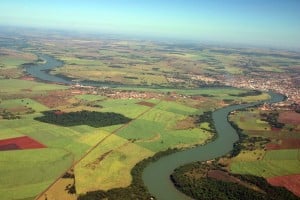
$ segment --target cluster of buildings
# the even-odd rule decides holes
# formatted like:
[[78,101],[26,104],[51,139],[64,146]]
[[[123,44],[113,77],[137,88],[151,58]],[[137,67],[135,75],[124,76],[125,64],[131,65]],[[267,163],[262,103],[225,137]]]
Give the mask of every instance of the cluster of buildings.
[[255,76],[253,75],[246,76],[244,75],[240,75],[232,76],[229,78],[224,76],[221,78],[223,83],[226,85],[241,88],[247,88],[265,91],[271,90],[285,95],[287,96],[289,102],[300,104],[300,91],[299,87],[295,84],[293,80],[288,74],[280,73],[276,73],[268,72],[270,73],[266,73]]

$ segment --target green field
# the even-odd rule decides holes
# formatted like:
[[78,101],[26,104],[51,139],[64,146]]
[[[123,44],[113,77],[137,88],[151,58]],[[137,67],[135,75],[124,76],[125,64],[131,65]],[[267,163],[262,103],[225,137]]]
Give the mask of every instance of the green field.
[[0,92],[1,96],[4,95],[11,94],[15,94],[19,93],[21,94],[25,92],[30,93],[31,91],[34,92],[43,92],[51,90],[67,89],[69,87],[60,85],[52,84],[41,83],[37,82],[24,80],[12,79],[0,79]]
[[[11,138],[26,135],[42,143],[48,147],[44,149],[7,151],[0,151],[1,159],[0,173],[3,174],[0,179],[0,193],[1,197],[8,200],[11,199],[22,199],[36,196],[68,168],[74,161],[79,159],[84,153],[104,137],[102,130],[84,125],[80,126],[74,126],[69,128],[38,122],[33,119],[35,115],[28,115],[17,120],[1,120],[0,127],[1,127],[0,136],[1,139]],[[20,100],[13,100],[10,105],[14,105],[20,102]],[[29,102],[29,106],[35,102],[28,99],[23,100]]]
[[[176,121],[183,119],[190,114],[198,113],[198,110],[178,103],[162,101],[142,115],[121,129],[117,131],[116,135],[112,135],[102,143],[78,164],[75,168],[76,187],[78,193],[83,193],[89,191],[100,189],[105,190],[111,189],[117,187],[125,187],[129,185],[131,181],[130,171],[137,162],[152,155],[157,152],[165,150],[169,148],[182,147],[189,147],[193,145],[200,144],[204,142],[211,137],[211,134],[199,128],[195,128],[187,130],[175,130]],[[145,107],[136,104],[137,100],[112,100],[108,102],[104,101],[101,105],[105,111],[126,105],[130,108],[122,111],[124,115],[132,114],[130,110],[136,111],[134,107],[141,108]]]
[[263,177],[267,178],[269,177],[282,176],[292,174],[299,174],[300,172],[299,165],[300,167],[300,161],[298,160],[289,160],[283,159],[267,160],[263,160],[252,162],[235,162],[231,164],[230,169],[232,173],[245,174],[249,174]]
[[[134,165],[143,159],[153,155],[156,152],[170,148],[179,147],[186,147],[202,143],[211,136],[211,134],[199,128],[195,128],[187,130],[179,130],[175,129],[177,121],[184,119],[189,115],[202,113],[201,111],[178,102],[166,101],[161,102],[157,99],[145,100],[154,103],[154,107],[145,106],[137,103],[143,100],[135,99],[108,99],[101,96],[89,95],[81,95],[76,97],[79,101],[83,100],[86,102],[95,102],[102,107],[98,109],[102,112],[118,112],[135,120],[116,132],[117,135],[113,135],[108,138],[75,168],[77,186],[80,193],[98,189],[110,189],[116,187],[125,187],[129,185],[131,181],[130,171]],[[0,195],[9,187],[12,192],[4,195],[6,199],[21,198],[29,198],[36,195],[69,167],[73,162],[77,160],[93,146],[104,138],[109,134],[115,131],[123,125],[118,125],[96,128],[85,125],[80,125],[67,127],[41,122],[34,120],[35,117],[42,116],[41,112],[49,109],[47,107],[29,98],[3,100],[0,105],[4,109],[13,109],[19,107],[26,107],[37,111],[32,114],[23,114],[20,119],[14,120],[1,120],[0,127],[1,127],[0,138],[4,139],[27,135],[47,146],[47,149],[42,149],[18,151],[8,151],[0,152],[4,163],[3,168],[0,167],[0,173],[6,173],[2,178],[4,184],[0,186]],[[105,158],[98,167],[100,170],[95,173],[89,168],[83,167],[88,163],[98,158],[100,154],[104,154],[108,151],[112,151]],[[33,178],[31,185],[35,187],[28,191],[28,187],[13,184],[18,178],[19,174],[13,172],[20,168],[19,173],[27,173],[19,183],[26,184],[34,174],[34,170],[39,170],[37,177]],[[25,81],[25,83],[37,88],[44,84]],[[6,155],[12,155],[13,159],[9,162]],[[48,171],[44,169],[49,165],[53,168]],[[24,88],[28,88],[28,85],[24,85],[20,88],[19,92]],[[50,173],[46,176],[41,175],[46,171]],[[120,174],[125,178],[121,181],[119,180]],[[86,175],[93,172],[93,176]],[[11,182],[4,181],[11,178]],[[50,89],[63,89],[59,87]],[[27,158],[32,154],[32,159]],[[28,162],[28,167],[23,166]],[[45,152],[41,158],[41,152]],[[9,164],[11,170],[7,170]],[[30,155],[25,153],[30,151]],[[90,180],[92,177],[94,181]]]
[[114,112],[122,114],[127,117],[135,119],[133,118],[135,118],[142,113],[146,111],[149,107],[136,104],[141,100],[135,99],[108,99],[110,100],[103,101],[97,104],[100,105],[104,108],[101,109],[102,112]]
[[257,110],[249,111],[249,110],[247,111],[241,111],[237,112],[234,114],[230,115],[230,120],[237,122],[238,126],[242,129],[249,132],[254,131],[270,131],[270,125],[266,122],[261,120],[260,117],[259,111]]
[[31,150],[15,151],[11,151],[1,152],[1,156],[0,161],[1,162],[0,169],[1,176],[0,179],[0,193],[2,199],[22,199],[28,197],[33,197],[39,193],[40,191],[44,189],[58,176],[68,167],[72,164],[73,160],[73,156],[67,151],[63,149],[45,148],[47,149]]
[[[250,174],[267,178],[271,177],[288,175],[292,174],[296,174],[300,173],[300,164],[299,149],[295,148],[295,149],[266,150],[260,145],[252,144],[245,144],[248,145],[252,145],[256,149],[248,150],[242,150],[240,154],[239,154],[231,160],[230,169],[232,173],[245,174]],[[268,122],[262,121],[261,118],[260,113],[267,113],[272,111],[261,111],[257,109],[249,109],[245,111],[239,111],[234,113],[230,115],[230,119],[238,125],[242,129],[244,133],[251,137],[256,136],[269,139],[269,141],[276,142],[280,144],[281,139],[292,138],[298,138],[298,134],[297,130],[290,129],[288,132],[286,127],[276,131],[272,131],[271,127]],[[289,127],[289,124],[284,125]]]
[[81,161],[75,168],[76,188],[78,194],[101,189],[106,190],[113,188],[120,187],[124,187],[128,186],[131,182],[132,176],[131,178],[130,172],[136,163],[143,159],[153,155],[153,152],[141,147],[115,135],[112,135],[100,145],[90,154]]
[[[28,136],[43,144],[48,148],[28,150],[0,151],[0,199],[9,200],[15,199],[22,200],[32,199],[41,192],[98,143],[96,147],[74,167],[77,194],[101,189],[106,190],[129,186],[132,179],[130,172],[135,165],[144,159],[169,148],[188,148],[202,144],[213,137],[213,133],[208,122],[196,122],[195,116],[234,103],[250,102],[269,98],[268,93],[246,96],[253,90],[233,88],[225,86],[233,83],[227,82],[238,75],[242,78],[267,77],[274,72],[294,74],[300,62],[295,53],[253,49],[214,47],[207,45],[188,45],[138,40],[107,39],[61,36],[57,32],[51,36],[20,37],[20,35],[6,36],[15,42],[11,46],[9,41],[0,51],[0,139]],[[294,150],[266,151],[262,148],[243,152],[231,161],[231,171],[237,173],[248,173],[266,177],[295,173],[299,173],[299,153]],[[50,110],[58,110],[52,116],[77,114],[82,111],[84,118],[88,112],[111,112],[123,115],[133,120],[118,124],[102,127],[83,124],[81,119],[66,126],[66,122],[52,124],[34,120]],[[36,81],[26,73],[21,64],[42,61],[38,60],[37,53],[50,55],[63,62],[63,66],[50,70],[49,74],[56,74],[69,77],[74,85],[67,86]],[[250,135],[273,135],[269,124],[259,119],[259,111],[255,109],[252,111],[238,112],[230,117],[235,122]],[[89,80],[104,83],[105,87],[79,87],[74,83]],[[278,138],[270,138],[274,140],[283,138],[288,134],[294,134],[297,130],[289,131],[295,126],[287,126],[277,134]],[[145,97],[123,96],[123,93],[150,93]],[[0,37],[1,42],[5,43],[7,37]],[[18,42],[24,43],[23,47],[17,47]],[[15,116],[9,118],[8,113]]]
[[[40,117],[43,111],[48,111],[47,107],[29,98],[25,98],[2,101],[0,105],[5,109],[11,109],[22,106],[36,110],[34,114],[23,114],[19,120],[1,120],[0,127],[1,127],[0,138],[9,138],[26,135],[46,145],[48,150],[53,150],[66,152],[56,156],[57,161],[51,161],[53,154],[49,155],[49,161],[55,167],[57,162],[58,169],[42,179],[37,179],[34,183],[35,189],[28,191],[27,187],[9,186],[11,191],[16,191],[22,197],[31,197],[36,195],[74,162],[79,159],[92,147],[102,140],[104,141],[86,157],[75,166],[76,189],[78,194],[100,189],[106,190],[118,187],[127,187],[131,182],[132,178],[130,174],[131,169],[140,161],[158,152],[173,148],[185,148],[200,144],[212,137],[207,123],[202,123],[198,126],[194,126],[178,130],[177,124],[185,120],[191,115],[201,114],[207,110],[212,110],[224,98],[236,98],[228,94],[237,94],[245,92],[244,90],[229,88],[224,90],[220,88],[215,91],[211,89],[189,90],[176,90],[179,94],[188,95],[194,95],[209,94],[213,91],[214,98],[210,100],[206,97],[204,102],[180,97],[172,100],[154,99],[111,99],[103,96],[86,94],[68,97],[70,102],[76,103],[76,106],[59,106],[60,111],[75,112],[87,108],[101,112],[112,112],[119,113],[134,120],[125,125],[116,125],[96,128],[86,125],[64,126],[45,123],[34,120],[35,117]],[[20,82],[22,86],[14,87],[16,83],[3,80],[12,84],[11,90],[5,89],[11,95],[13,91],[21,93],[24,89],[32,88],[32,91],[45,92],[44,89],[55,90],[67,89],[67,87],[32,82],[30,81]],[[34,158],[30,163],[31,165],[42,162],[33,160],[39,155],[40,150],[30,150]],[[13,181],[17,178],[12,170],[5,172],[7,178],[11,177]],[[27,173],[28,177],[32,176],[32,168],[24,168],[22,173]],[[18,168],[17,162],[9,162],[13,169]],[[151,102],[152,106],[142,105],[138,102]],[[7,199],[13,199],[15,194],[6,194]],[[13,155],[15,159],[21,159],[21,153]],[[100,107],[86,107],[89,102]],[[0,192],[9,187],[4,185],[0,187]],[[160,90],[156,92],[168,93],[168,90]],[[45,154],[43,159],[48,159],[48,154]],[[44,165],[40,164],[42,170]]]
[[45,106],[31,99],[27,98],[24,98],[22,99],[6,100],[1,102],[0,104],[0,108],[8,109],[18,107],[27,107],[32,109],[37,112],[41,112],[50,109]]
[[98,95],[97,95],[83,94],[85,95],[80,95],[74,96],[78,99],[88,101],[95,101],[104,100],[106,97]]

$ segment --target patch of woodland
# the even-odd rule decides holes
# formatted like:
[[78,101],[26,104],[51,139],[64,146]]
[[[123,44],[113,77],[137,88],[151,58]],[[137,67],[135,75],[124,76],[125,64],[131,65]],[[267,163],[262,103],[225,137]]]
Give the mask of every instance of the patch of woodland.
[[41,122],[53,124],[63,126],[90,125],[88,126],[97,127],[101,127],[114,125],[127,123],[131,121],[131,119],[121,114],[110,112],[104,112],[88,111],[84,110],[75,112],[61,113],[58,114],[57,110],[51,110],[53,111],[48,111],[42,112],[43,116],[38,117],[34,118],[36,120]]

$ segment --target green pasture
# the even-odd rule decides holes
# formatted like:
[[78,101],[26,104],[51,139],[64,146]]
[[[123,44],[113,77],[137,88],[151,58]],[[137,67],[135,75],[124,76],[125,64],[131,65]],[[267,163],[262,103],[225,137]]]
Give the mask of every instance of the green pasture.
[[78,164],[75,168],[76,189],[79,194],[84,193],[88,191],[98,190],[100,189],[105,190],[118,187],[125,187],[129,185],[131,181],[131,176],[130,172],[136,163],[143,159],[153,155],[153,152],[141,147],[126,140],[116,135],[112,135],[102,143]]
[[137,103],[141,101],[142,100],[134,99],[111,99],[103,101],[102,101],[96,104],[103,106],[101,107],[104,107],[100,110],[103,112],[113,112],[122,114],[127,117],[131,118],[135,118],[142,113],[148,109],[149,109],[149,107],[137,104]]
[[248,174],[269,178],[267,177],[281,176],[293,174],[299,174],[300,172],[300,161],[298,160],[264,160],[266,159],[252,162],[235,162],[230,165],[230,169],[232,173],[244,174]]
[[73,57],[61,57],[60,59],[64,61],[67,64],[65,65],[70,65],[70,64],[74,65],[91,66],[99,66],[103,65],[103,62],[100,60],[94,60],[82,59],[81,57],[81,59]]
[[258,110],[255,110],[251,111],[237,111],[233,114],[230,115],[230,120],[231,120],[237,124],[240,128],[246,131],[268,131],[270,130],[270,126],[267,122],[260,120],[260,115]]
[[69,87],[67,86],[52,84],[41,83],[37,82],[24,80],[12,79],[0,79],[0,93],[7,94],[13,94],[20,93],[24,93],[24,90],[30,90],[34,92],[43,92],[51,90],[57,90],[66,89]]
[[207,132],[201,129],[195,128],[194,129],[186,130],[166,131],[161,133],[156,137],[151,138],[148,140],[141,140],[136,143],[150,150],[158,152],[159,151],[163,151],[169,148],[181,148],[190,147],[194,145],[202,144],[203,143],[207,140],[211,138],[212,134]]
[[249,151],[242,151],[235,157],[233,157],[231,162],[235,163],[236,162],[243,162],[256,161],[260,159],[264,158],[264,157],[266,153],[265,151],[260,149],[255,149],[257,150]]
[[0,66],[3,66],[5,68],[13,68],[18,67],[23,64],[25,63],[32,62],[32,60],[28,59],[15,57],[9,56],[0,56]]
[[87,132],[83,141],[80,140],[82,136],[81,137],[82,134],[74,132],[73,130],[66,128],[49,128],[40,129],[39,131],[35,131],[27,127],[18,130],[24,134],[29,136],[41,142],[47,146],[49,148],[59,148],[64,149],[72,154],[76,160],[77,159],[79,158],[89,149],[98,141],[96,140],[91,142],[92,138],[97,138],[101,139],[103,137],[96,137],[92,134],[94,133],[89,133]]
[[31,200],[35,199],[35,197],[49,186],[54,180],[55,179],[51,180],[45,181],[42,182],[29,184],[29,183],[22,185],[18,185],[17,187],[13,187],[3,188],[0,186],[0,194],[2,199],[9,200]]
[[[67,129],[72,130],[78,133],[83,134],[91,132],[93,132],[98,129],[95,128],[87,125],[75,125],[77,126],[73,126],[67,127]],[[58,127],[60,127],[59,125]]]
[[101,130],[106,131],[111,133],[123,126],[123,124],[118,124],[120,125],[115,125],[103,127],[100,128]]
[[284,149],[280,150],[275,150],[267,151],[265,157],[264,155],[264,160],[299,160],[300,162],[300,150],[298,149]]
[[199,112],[199,110],[176,102],[168,101],[162,101],[154,108],[156,109],[166,111],[172,113],[183,115],[188,115],[195,114]]
[[129,140],[135,140],[137,144],[147,148],[155,152],[165,150],[170,147],[172,148],[192,145],[202,143],[211,136],[210,133],[199,128],[190,129],[186,130],[176,130],[175,128],[178,121],[185,119],[187,115],[194,114],[197,110],[189,107],[172,102],[162,102],[156,106],[142,116],[131,123],[125,128],[118,131],[117,134],[122,137]]
[[5,108],[7,109],[17,107],[19,106],[28,107],[32,108],[34,111],[39,112],[44,111],[49,109],[45,106],[31,99],[27,98],[22,98],[24,99],[14,99],[2,101],[0,104],[0,108]]
[[[67,168],[70,166],[73,161],[73,156],[68,152],[62,149],[43,148],[45,149],[26,150],[4,151],[0,152],[0,163],[1,161],[0,170],[0,194],[1,198],[8,200],[17,198],[21,198],[32,197],[36,195],[58,176]],[[11,193],[6,192],[11,190]]]
[[227,94],[238,94],[243,93],[249,91],[249,90],[242,89],[229,87],[207,87],[196,89],[184,89],[164,88],[158,88],[152,89],[154,88],[133,87],[120,87],[120,89],[128,90],[143,91],[148,91],[159,92],[167,94],[169,92],[173,92],[184,95],[189,95],[193,96],[200,95],[210,95],[213,97],[214,97],[222,98],[230,96]]
[[8,128],[0,123],[0,140],[2,139],[6,139],[11,138],[24,136],[24,135],[10,128]]
[[106,97],[99,95],[83,94],[85,95],[76,95],[75,97],[80,100],[91,101],[97,101],[106,99]]
[[[8,200],[21,198],[20,199],[33,197],[40,193],[44,189],[70,166],[76,160],[77,160],[93,146],[107,135],[108,132],[86,126],[62,127],[44,123],[37,122],[31,118],[26,118],[18,120],[0,120],[0,138],[3,139],[27,135],[46,145],[48,147],[43,149],[27,150],[3,151],[0,152],[0,175],[0,197]],[[6,193],[11,190],[10,194]]]

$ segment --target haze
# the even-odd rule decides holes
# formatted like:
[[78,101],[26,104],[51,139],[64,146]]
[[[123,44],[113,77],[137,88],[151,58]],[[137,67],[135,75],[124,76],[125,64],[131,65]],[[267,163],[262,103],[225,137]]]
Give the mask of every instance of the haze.
[[0,3],[0,25],[52,28],[100,32],[105,33],[128,34],[135,36],[149,36],[176,39],[233,43],[241,44],[262,45],[267,45],[272,47],[295,48],[299,47],[300,43],[300,25],[299,21],[300,17],[300,1],[296,0],[246,0],[242,1],[234,0],[217,0],[213,1],[195,0],[175,0],[171,1],[161,0],[142,1],[134,0],[97,1],[93,0],[81,1],[72,0],[62,1],[57,0],[51,1],[47,0],[43,1],[33,0],[29,1],[15,0],[2,0]]

